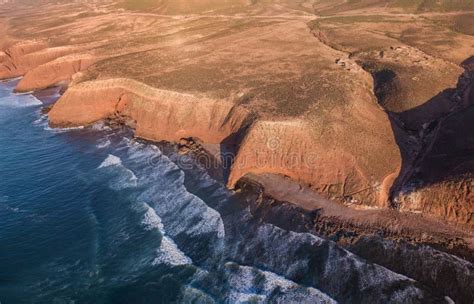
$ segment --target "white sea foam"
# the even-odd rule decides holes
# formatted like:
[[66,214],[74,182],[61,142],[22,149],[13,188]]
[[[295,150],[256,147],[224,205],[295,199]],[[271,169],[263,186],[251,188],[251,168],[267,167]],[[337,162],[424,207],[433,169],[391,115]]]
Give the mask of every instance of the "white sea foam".
[[[220,215],[217,211],[211,208],[199,198],[188,192],[182,183],[175,178],[181,176],[181,171],[171,171],[165,172],[166,168],[160,168],[160,174],[165,176],[166,182],[152,184],[145,192],[140,195],[140,200],[148,202],[158,202],[155,207],[158,214],[162,217],[167,217],[177,224],[171,227],[169,233],[173,235],[185,234],[193,238],[203,235],[210,234],[214,234],[217,239],[223,240],[225,236],[224,224]],[[217,242],[213,248],[218,249]],[[150,178],[151,181],[156,181],[156,178]],[[180,210],[179,214],[175,210]],[[175,189],[171,192],[169,189]]]
[[122,164],[122,160],[119,157],[109,154],[105,160],[100,164],[98,168],[103,168],[112,166],[121,165]]
[[296,299],[300,298],[305,303],[337,303],[321,291],[311,287],[304,287],[299,285],[294,282],[287,279],[272,272],[260,270],[256,268],[247,266],[232,265],[230,262],[225,265],[230,270],[226,272],[227,276],[227,280],[230,287],[228,299],[231,303],[245,303],[251,300],[259,302],[267,302],[269,297],[275,290],[279,290],[278,299],[272,299],[278,303],[302,303]]
[[47,115],[40,115],[40,116],[37,120],[33,121],[33,123],[32,124],[36,126],[41,126],[46,127],[47,125]]
[[166,264],[174,266],[185,265],[192,264],[192,260],[184,254],[170,238],[166,236],[163,236],[160,247],[157,251],[157,257],[153,260],[153,265]]
[[100,121],[93,123],[90,127],[91,129],[101,131],[108,131],[112,129],[108,126],[102,121]]
[[15,207],[11,207],[8,205],[2,202],[2,200],[0,200],[0,210],[2,209],[12,212],[16,213],[20,212],[20,209]]
[[31,95],[12,95],[0,98],[0,106],[15,108],[19,108],[37,106],[42,105],[42,102],[33,96]]
[[137,187],[138,181],[138,180],[135,174],[129,169],[121,165],[118,165],[118,168],[120,168],[122,172],[118,174],[118,175],[115,179],[110,180],[108,184],[111,189],[116,190],[121,190],[129,188],[133,188]]
[[26,91],[28,92],[23,92],[13,93],[14,96],[20,96],[27,95],[31,95],[35,92],[33,91]]
[[106,139],[101,139],[96,146],[99,149],[103,149],[109,146],[110,146],[111,142],[109,139],[105,138]]
[[144,203],[146,210],[143,219],[142,223],[146,228],[147,230],[158,229],[163,236],[161,242],[160,247],[157,251],[157,255],[153,262],[153,265],[165,264],[174,266],[192,264],[192,260],[183,253],[174,242],[174,241],[165,235],[165,230],[160,217],[156,214],[155,210],[148,205],[149,204]]
[[145,226],[147,230],[157,229],[161,231],[162,232],[164,232],[164,227],[161,220],[153,208],[151,208],[148,204],[144,203],[144,204],[147,209],[147,210],[144,215],[144,218],[142,222]]
[[192,287],[190,286],[184,286],[182,290],[182,296],[181,303],[202,303],[213,304],[217,302],[209,295],[203,291]]
[[45,131],[49,131],[55,133],[63,133],[76,130],[80,130],[84,129],[84,126],[71,127],[63,128],[51,128],[47,123],[44,128]]
[[[219,213],[213,209],[203,205],[199,204],[189,204],[187,209],[195,209],[191,212],[199,216],[200,221],[195,225],[188,227],[190,234],[195,236],[209,233],[216,232],[219,239],[223,239],[225,236],[225,232],[224,225]],[[198,200],[204,205],[206,204],[196,197],[193,197],[193,201]]]
[[150,159],[156,155],[161,155],[156,153],[158,152],[150,147],[144,146],[140,146],[139,142],[134,144],[134,145],[129,146],[128,154],[130,159],[137,162],[141,162],[146,161],[146,162],[150,161]]
[[111,189],[116,190],[121,190],[129,188],[133,188],[137,186],[138,182],[138,178],[136,176],[133,171],[122,165],[122,160],[118,157],[114,155],[109,154],[105,160],[98,166],[98,169],[114,168],[113,172],[114,176],[109,180],[108,184]]
[[17,81],[22,79],[24,77],[22,76],[18,76],[18,77],[3,79],[0,81],[2,83],[8,83]]
[[[201,200],[188,192],[184,186],[184,173],[154,146],[150,146],[125,138],[119,143],[119,151],[124,149],[127,154],[126,162],[131,165],[135,163],[141,168],[138,172],[140,177],[139,184],[147,190],[139,196],[138,202],[142,202],[145,209],[142,220],[142,224],[146,230],[157,229],[163,235],[162,242],[155,258],[153,264],[183,265],[192,263],[191,259],[184,254],[173,241],[173,237],[183,232],[191,236],[197,236],[210,233],[214,233],[220,239],[224,239],[224,225],[218,212],[210,208]],[[102,169],[108,168],[121,172],[120,178],[110,181],[110,185],[120,188],[132,180],[134,185],[138,184],[135,178],[128,176],[126,172],[133,173],[122,163],[126,161],[114,155],[108,155],[98,168]],[[149,162],[150,157],[159,155],[164,158],[161,162],[153,166],[141,166]],[[161,219],[164,215],[172,221],[170,227],[165,227]],[[181,210],[180,220],[175,214],[177,209]],[[157,209],[151,207],[152,203]]]

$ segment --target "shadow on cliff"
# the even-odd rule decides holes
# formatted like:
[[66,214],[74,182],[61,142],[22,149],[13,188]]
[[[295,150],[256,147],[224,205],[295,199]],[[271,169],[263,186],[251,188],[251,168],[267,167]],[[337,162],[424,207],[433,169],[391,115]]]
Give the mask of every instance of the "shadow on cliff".
[[[183,139],[186,141],[197,142],[202,148],[203,146],[205,152],[195,155],[198,161],[207,171],[210,176],[216,180],[226,185],[228,182],[231,172],[233,164],[241,145],[250,128],[255,120],[255,114],[251,114],[243,123],[239,130],[230,134],[222,140],[220,144],[217,144],[218,148],[216,152],[216,145],[203,144],[203,142],[196,138]],[[226,125],[226,120],[225,122],[221,125]],[[215,146],[212,149],[211,146]]]
[[230,135],[222,141],[220,145],[221,155],[221,163],[220,174],[222,182],[227,186],[229,179],[234,161],[240,148],[240,146],[249,130],[254,120],[254,116],[245,122],[240,130],[236,133]]
[[[401,151],[402,163],[401,171],[392,188],[390,197],[391,203],[402,190],[408,190],[406,186],[420,184],[424,187],[442,182],[455,180],[474,175],[474,55],[462,62],[465,72],[459,77],[457,88],[447,88],[421,105],[410,110],[398,113],[389,113],[390,120],[396,141]],[[417,144],[414,137],[423,138],[421,145]]]

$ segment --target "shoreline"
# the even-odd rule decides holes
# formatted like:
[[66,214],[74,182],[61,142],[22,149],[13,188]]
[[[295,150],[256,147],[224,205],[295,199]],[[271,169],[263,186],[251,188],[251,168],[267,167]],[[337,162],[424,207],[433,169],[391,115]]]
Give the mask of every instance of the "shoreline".
[[[263,174],[259,176],[250,173],[245,175],[237,181],[235,189],[227,188],[231,191],[238,192],[248,184],[259,185],[253,189],[254,194],[262,193],[265,198],[284,204],[288,203],[307,212],[322,211],[316,218],[321,221],[321,215],[325,222],[317,229],[318,235],[330,238],[330,235],[346,227],[360,233],[366,233],[374,235],[382,234],[389,239],[402,240],[412,244],[421,245],[426,244],[474,263],[474,235],[469,225],[449,222],[438,218],[410,212],[404,212],[382,208],[368,209],[357,209],[345,206],[338,202],[323,197],[303,183],[280,175]],[[175,148],[178,153],[188,155],[202,165],[211,177],[226,186],[228,176],[223,173],[227,169],[219,158],[221,152],[211,153],[204,144],[191,138],[183,142],[176,142],[164,140],[158,141],[137,136],[131,127],[119,120],[110,119],[103,121],[109,125],[114,125],[129,128],[137,140],[156,145],[167,145]],[[423,227],[415,227],[421,222]],[[327,225],[334,227],[328,230]],[[213,169],[208,165],[213,163]]]
[[[395,241],[402,240],[415,245],[428,245],[450,254],[458,256],[472,262],[474,261],[474,236],[468,227],[458,226],[432,218],[410,213],[402,213],[392,210],[357,210],[343,206],[319,196],[305,186],[279,176],[262,175],[264,176],[247,176],[238,183],[238,190],[252,189],[250,191],[256,193],[263,204],[263,208],[277,206],[292,205],[300,213],[310,217],[311,222],[314,226],[310,228],[314,233],[349,244],[362,235],[371,236],[378,236]],[[264,201],[270,202],[267,206]]]
[[[412,243],[434,245],[441,243],[439,249],[466,258],[470,261],[474,261],[474,235],[469,224],[455,223],[427,215],[406,211],[391,210],[384,208],[372,208],[368,207],[356,208],[345,206],[340,202],[324,197],[319,193],[308,187],[307,183],[295,180],[287,176],[263,172],[257,175],[250,172],[245,174],[235,182],[236,189],[227,187],[231,190],[239,190],[242,183],[254,183],[263,189],[264,195],[281,202],[289,203],[310,212],[321,209],[326,218],[330,219],[329,225],[338,227],[341,222],[348,223],[351,228],[360,231],[370,231],[374,234],[381,230],[396,238],[408,239],[412,238]],[[231,159],[222,158],[222,152],[233,146],[242,145],[237,143],[211,145],[193,137],[183,138],[179,140],[156,140],[137,135],[133,125],[117,117],[100,119],[110,125],[119,125],[130,128],[136,139],[154,144],[164,143],[177,147],[178,153],[190,153],[192,157],[203,160],[207,171],[218,182],[229,185],[227,181],[231,173],[231,166],[239,152],[233,154]],[[56,100],[48,100],[43,113],[48,115],[49,122],[49,112],[68,90],[68,85],[54,86],[28,93],[40,99],[42,92],[54,91],[58,94]],[[424,224],[425,231],[414,233],[414,237],[410,232],[415,226],[418,219]],[[22,77],[16,77],[5,81],[17,81]],[[249,123],[244,129],[249,128],[253,123]],[[246,134],[236,135],[243,138],[247,135]],[[210,149],[205,147],[213,146],[217,148]],[[289,192],[281,191],[280,186]],[[231,149],[237,150],[240,148],[235,147]],[[431,238],[432,242],[425,240]],[[87,124],[81,126],[87,128]],[[260,189],[254,189],[258,193]],[[424,230],[417,227],[419,231]],[[320,233],[325,234],[321,229]]]
[[[381,45],[380,50],[360,53],[345,50],[329,38],[316,13],[314,21],[307,24],[299,21],[252,26],[229,32],[243,41],[256,35],[250,46],[260,49],[265,41],[275,40],[283,42],[263,47],[296,44],[291,52],[284,47],[266,55],[294,66],[298,76],[308,64],[296,58],[303,54],[306,61],[317,54],[321,59],[321,73],[312,71],[301,80],[295,80],[303,89],[303,96],[291,94],[302,89],[292,84],[281,93],[278,85],[272,84],[259,101],[261,105],[252,100],[260,88],[259,82],[252,78],[229,88],[224,83],[233,79],[232,72],[213,79],[217,72],[206,74],[205,66],[191,60],[193,55],[203,51],[199,46],[204,43],[219,49],[221,37],[212,35],[210,40],[188,40],[195,47],[188,49],[183,38],[184,57],[195,63],[187,73],[186,68],[173,77],[166,77],[161,81],[158,73],[138,64],[134,54],[148,53],[161,64],[161,55],[153,53],[160,48],[179,53],[181,42],[161,45],[159,41],[139,41],[131,48],[114,44],[118,52],[107,52],[103,47],[110,43],[120,41],[127,36],[109,36],[92,41],[75,39],[76,44],[67,39],[75,31],[65,26],[64,39],[53,42],[41,35],[9,40],[0,54],[0,77],[24,75],[16,91],[28,91],[60,85],[64,94],[48,114],[51,127],[70,127],[85,126],[104,119],[114,119],[134,129],[136,137],[154,141],[184,142],[191,141],[203,146],[211,144],[215,162],[230,150],[229,164],[222,175],[230,189],[246,174],[274,174],[288,177],[307,186],[326,198],[354,209],[369,210],[391,209],[401,212],[421,213],[469,227],[474,225],[469,191],[465,190],[459,203],[455,187],[445,187],[441,176],[438,184],[422,184],[418,187],[408,188],[421,162],[429,152],[437,134],[431,134],[433,125],[443,123],[447,111],[457,112],[469,104],[469,84],[469,71],[459,59],[449,61],[416,46],[398,41]],[[392,85],[402,85],[401,91],[416,92],[413,106],[399,105],[407,117],[403,117],[390,106],[385,105],[381,96],[389,92]],[[109,22],[110,17],[126,17],[128,13],[104,10],[102,17],[72,18],[79,28],[91,22]],[[260,71],[261,60],[240,51],[235,53],[249,63],[247,73],[252,72],[273,75],[274,68]],[[433,72],[447,69],[443,76],[434,87],[425,88],[419,80]],[[408,83],[391,83],[378,72],[381,68],[389,74],[411,77]],[[310,103],[315,106],[297,114],[285,114],[300,104]],[[282,112],[273,113],[271,99],[279,105],[283,102],[290,106]],[[164,16],[137,16],[130,12],[130,17],[155,22]],[[170,61],[164,67],[171,71],[181,69]],[[447,95],[439,101],[432,95],[440,90]],[[184,18],[172,21],[184,26],[190,26]],[[443,194],[443,199],[434,200],[430,192]],[[325,81],[306,85],[306,79],[317,79]],[[292,79],[289,75],[277,74],[284,81]],[[232,64],[224,55],[219,63]],[[404,65],[416,67],[416,71],[406,71]],[[403,96],[394,95],[390,98],[401,101]],[[5,32],[12,28],[5,22]],[[46,23],[40,28],[51,29]],[[120,61],[130,55],[129,61]],[[207,84],[206,76],[213,80]],[[218,71],[223,65],[216,64]],[[186,80],[189,74],[194,78]],[[192,18],[199,22],[197,15]]]
[[[67,127],[86,126],[104,119],[114,119],[134,129],[137,137],[153,141],[166,141],[178,143],[183,140],[191,140],[203,144],[221,145],[221,156],[214,155],[217,160],[230,151],[225,179],[230,189],[246,174],[274,174],[291,177],[295,182],[309,185],[317,193],[340,204],[349,205],[355,209],[395,209],[401,212],[424,213],[450,221],[472,227],[468,206],[463,207],[450,203],[445,206],[430,206],[426,200],[416,201],[402,191],[413,175],[415,162],[420,155],[407,153],[405,148],[410,146],[410,136],[396,133],[404,132],[397,121],[391,122],[396,143],[390,147],[396,159],[392,161],[388,158],[371,168],[372,159],[377,152],[367,147],[355,154],[346,149],[329,152],[320,143],[315,147],[315,138],[308,130],[312,128],[303,118],[287,119],[269,119],[234,100],[216,99],[175,91],[162,90],[128,78],[107,79],[83,81],[82,67],[76,68],[77,61],[59,60],[49,62],[26,68],[27,72],[36,71],[29,79],[29,83],[39,71],[47,70],[54,75],[64,73],[51,79],[70,79],[69,83],[62,80],[59,84],[61,95],[59,102],[52,105],[48,121],[52,127]],[[10,61],[20,61],[30,54],[26,49],[31,48],[34,54],[48,51],[47,46],[39,42],[23,42],[19,51],[14,46],[6,54],[20,52]],[[51,88],[59,83],[45,81],[33,91]],[[460,94],[467,100],[469,86],[460,88]],[[419,151],[422,157],[430,151]],[[391,120],[389,113],[380,112]],[[373,146],[377,139],[370,139]]]
[[[385,249],[393,250],[399,252],[401,248],[409,251],[403,254],[407,257],[416,257],[420,259],[433,259],[433,251],[422,251],[423,245],[428,245],[436,250],[460,257],[471,263],[474,259],[472,247],[472,242],[468,245],[459,239],[468,236],[448,223],[443,223],[446,227],[438,228],[435,224],[440,222],[412,214],[405,214],[387,210],[355,210],[320,197],[313,191],[302,184],[281,176],[244,176],[237,183],[234,195],[241,195],[251,198],[251,210],[261,221],[268,222],[287,230],[301,232],[307,232],[331,240],[362,257],[402,274],[409,276],[432,288],[441,288],[446,289],[449,284],[448,280],[438,281],[430,275],[425,276],[419,268],[396,269],[398,255],[386,256],[380,253],[374,256],[372,250],[381,246]],[[199,143],[189,146],[183,143],[175,143],[164,141],[158,142],[144,139],[134,136],[138,140],[153,144],[172,145],[179,153],[181,148],[192,157],[209,153]],[[419,230],[429,227],[436,228],[433,233],[425,231],[410,232],[411,227],[418,218],[432,225],[423,225]],[[453,257],[448,256],[445,262],[455,269],[461,269],[464,264]],[[107,123],[128,127],[119,121],[111,120]],[[467,288],[467,283],[459,284],[458,288]],[[60,92],[61,88],[49,88],[48,90]],[[36,96],[42,95],[42,90],[35,92]],[[391,218],[392,222],[384,222]]]
[[[474,252],[472,248],[472,236],[469,249],[458,237],[456,233],[450,236],[449,234],[430,235],[421,231],[415,225],[424,224],[438,224],[437,220],[421,218],[414,215],[406,215],[400,214],[395,211],[381,210],[372,211],[372,215],[360,213],[360,219],[353,216],[356,211],[346,208],[346,218],[342,212],[335,214],[319,207],[332,203],[323,198],[311,199],[312,205],[307,203],[300,206],[288,200],[290,194],[281,195],[285,186],[278,185],[277,193],[271,190],[275,197],[268,193],[268,189],[263,185],[262,178],[256,178],[252,179],[243,178],[239,181],[237,194],[245,197],[252,214],[263,222],[272,224],[283,229],[303,233],[310,233],[334,242],[343,248],[371,262],[382,266],[392,271],[405,275],[434,290],[449,291],[448,295],[460,303],[468,303],[469,299],[473,299],[472,291],[472,264],[474,260]],[[295,191],[298,196],[308,197],[304,187],[293,183],[293,188],[287,192]],[[374,225],[368,224],[371,220],[378,223]],[[410,229],[418,229],[411,235]],[[426,271],[425,267],[429,267],[431,271]],[[380,221],[376,220],[378,214]],[[412,226],[406,225],[407,221]]]
[[[474,303],[474,85],[474,4],[464,0],[454,4],[447,0],[408,5],[401,3],[311,3],[294,1],[200,0],[198,4],[188,0],[68,2],[46,1],[39,6],[14,0],[0,9],[0,81],[3,110],[3,150],[5,206],[36,208],[58,210],[58,220],[71,230],[53,222],[38,223],[48,240],[64,232],[73,245],[57,251],[62,261],[71,247],[87,265],[89,254],[94,275],[77,275],[77,282],[99,283],[101,292],[114,293],[114,281],[126,292],[136,289],[138,299],[162,289],[167,296],[169,285],[160,276],[173,279],[174,261],[180,274],[197,270],[191,281],[176,279],[176,296],[198,296],[195,291],[217,302],[234,301],[239,293],[247,300],[284,299],[291,302],[308,300],[309,287],[338,302],[381,302]],[[37,224],[21,212],[11,230],[13,243]],[[32,248],[21,252],[48,252],[52,247],[33,235],[23,241]],[[294,282],[299,291],[274,289],[261,276]],[[21,286],[37,268],[24,267],[25,272],[11,272]],[[37,277],[50,282],[47,253]],[[74,278],[66,274],[57,280],[57,288],[74,285]],[[73,299],[91,294],[77,285],[78,291],[62,290]],[[107,275],[105,264],[117,269],[118,279]],[[74,250],[80,242],[75,236],[84,235],[84,251]],[[131,272],[138,274],[144,285],[130,277]],[[5,223],[17,218],[6,212]],[[55,286],[44,286],[46,292],[57,290]],[[19,289],[6,286],[13,296]],[[134,270],[143,264],[143,273]]]

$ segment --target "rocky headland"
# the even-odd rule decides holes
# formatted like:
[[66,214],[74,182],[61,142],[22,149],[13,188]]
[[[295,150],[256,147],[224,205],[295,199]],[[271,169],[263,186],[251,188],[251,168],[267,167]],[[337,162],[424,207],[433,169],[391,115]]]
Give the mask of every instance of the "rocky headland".
[[[474,121],[474,38],[465,19],[474,18],[474,13],[444,10],[437,7],[419,7],[379,6],[375,4],[353,5],[315,1],[312,6],[303,1],[285,1],[281,4],[239,1],[211,11],[212,2],[193,5],[162,3],[152,10],[146,11],[127,2],[122,6],[105,3],[44,4],[50,12],[63,17],[52,23],[45,13],[35,11],[30,5],[13,2],[0,10],[0,26],[5,35],[0,56],[0,79],[22,77],[15,91],[28,92],[58,86],[64,87],[64,93],[48,113],[51,127],[88,126],[100,121],[119,123],[131,128],[137,138],[181,144],[191,141],[215,159],[231,157],[221,161],[222,181],[237,192],[249,190],[253,210],[286,229],[306,231],[330,238],[364,258],[409,276],[431,287],[450,291],[449,296],[461,304],[473,299],[474,199],[474,142],[470,126]],[[434,257],[441,257],[453,275],[438,278],[446,269],[434,263]],[[404,264],[396,261],[406,258],[412,262]]]

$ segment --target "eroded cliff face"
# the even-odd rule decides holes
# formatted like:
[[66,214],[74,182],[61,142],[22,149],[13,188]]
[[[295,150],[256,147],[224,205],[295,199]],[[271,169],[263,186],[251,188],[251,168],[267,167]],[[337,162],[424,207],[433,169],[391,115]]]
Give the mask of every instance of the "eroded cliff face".
[[[133,127],[137,137],[157,141],[177,142],[184,138],[195,138],[204,143],[223,144],[227,143],[240,144],[229,175],[228,186],[232,188],[240,179],[248,174],[259,174],[268,173],[286,176],[296,181],[310,185],[312,189],[328,197],[360,207],[369,206],[383,208],[389,207],[389,197],[393,184],[399,176],[403,160],[401,149],[406,149],[409,142],[399,143],[404,131],[397,129],[397,124],[391,125],[385,113],[370,103],[360,103],[354,112],[348,112],[359,118],[345,116],[347,123],[334,126],[329,122],[323,133],[317,132],[314,125],[302,119],[284,120],[254,120],[255,116],[247,110],[228,101],[212,99],[152,88],[141,83],[126,79],[113,79],[81,83],[71,86],[50,112],[50,121],[53,126],[63,127],[87,125],[103,119],[114,119]],[[472,223],[472,179],[463,179],[458,182],[451,180],[441,181],[397,197],[397,210],[426,214],[456,222]],[[373,130],[362,138],[346,136],[353,131],[362,128],[370,129],[373,125]],[[441,147],[452,147],[454,144],[434,143]],[[462,94],[463,100],[470,97],[469,90]],[[446,125],[442,128],[447,132],[446,138],[452,138]],[[341,138],[346,138],[345,142],[341,143]],[[394,138],[397,131],[399,139]]]
[[149,140],[177,142],[184,138],[196,138],[205,143],[222,143],[229,140],[252,121],[250,112],[242,108],[235,107],[233,103],[223,100],[213,100],[175,92],[155,89],[135,81],[124,79],[113,79],[109,80],[86,82],[69,88],[49,113],[50,123],[54,126],[60,127],[88,125],[100,120],[109,118],[121,121],[129,125],[135,129],[135,136]]
[[[155,89],[135,81],[124,79],[115,79],[86,82],[70,87],[49,113],[51,126],[64,127],[88,125],[103,119],[115,119],[135,128],[135,136],[149,140],[178,142],[182,139],[191,138],[199,139],[202,143],[225,144],[240,144],[230,175],[228,185],[232,188],[240,178],[250,173],[273,173],[287,176],[299,182],[310,184],[312,188],[331,197],[364,205],[386,207],[388,195],[391,185],[401,163],[400,155],[387,117],[372,104],[373,116],[366,112],[363,121],[371,121],[383,127],[362,139],[351,139],[346,136],[354,127],[350,125],[334,127],[319,138],[314,126],[303,120],[254,121],[254,116],[249,110],[225,100],[214,100],[181,93]],[[343,138],[347,138],[347,143],[343,144],[330,138],[334,133]],[[349,150],[348,146],[357,142],[366,148],[355,147]],[[375,139],[381,136],[386,138],[378,143]]]
[[70,47],[60,47],[48,48],[47,43],[40,41],[27,41],[15,44],[0,54],[0,79],[5,79],[19,77],[38,66],[51,61],[57,58],[74,52],[77,49]]
[[[446,225],[435,219],[409,214],[402,214],[393,210],[356,210],[344,207],[322,198],[306,187],[299,187],[287,179],[266,174],[241,179],[238,183],[239,195],[245,196],[252,214],[285,230],[314,233],[330,239],[358,254],[369,261],[383,266],[414,279],[423,284],[437,290],[442,290],[457,303],[471,303],[474,297],[473,290],[472,242],[468,241],[470,234]],[[289,202],[296,196],[301,203],[297,206]],[[461,259],[450,254],[458,255],[466,260]]]
[[424,214],[428,214],[451,221],[470,225],[474,227],[474,179],[472,175],[457,178],[456,180],[447,180],[431,185],[424,186],[414,190],[410,190],[398,197],[398,201],[401,211],[414,212]]
[[[387,194],[393,181],[391,175],[396,174],[400,159],[394,162],[388,156],[385,161],[385,170],[377,172],[374,168],[366,165],[372,161],[381,161],[378,154],[357,154],[357,149],[351,150],[329,141],[321,141],[316,138],[309,124],[301,120],[293,120],[291,121],[260,121],[252,127],[242,144],[232,169],[228,186],[233,187],[239,179],[249,173],[256,174],[270,173],[286,176],[294,180],[308,184],[311,188],[332,198],[354,203],[382,207],[387,207]],[[396,156],[396,144],[390,147]]]
[[474,126],[474,70],[471,59],[464,64],[465,71],[460,78],[456,90],[445,97],[451,102],[451,111],[436,120],[431,121],[432,129],[425,131],[424,142],[425,147],[413,163],[409,164],[411,169],[399,192],[394,199],[400,210],[433,215],[451,221],[474,226],[474,162],[474,140],[472,130]]
[[457,112],[440,123],[430,147],[416,166],[413,174],[396,199],[401,210],[430,214],[452,221],[467,224],[474,225],[474,165],[473,161],[474,141],[472,130],[474,126],[474,105]]
[[63,82],[68,83],[72,80],[73,75],[86,69],[97,61],[96,57],[89,55],[73,55],[62,57],[38,66],[28,71],[17,85],[16,90],[18,92],[27,92],[47,88],[59,84]]
[[[468,223],[473,215],[470,200],[463,199],[464,203],[447,204],[438,190],[429,188],[399,199],[396,206],[390,200],[393,196],[393,186],[400,178],[403,166],[410,166],[415,160],[416,153],[410,150],[419,150],[419,141],[413,141],[401,124],[395,123],[377,102],[373,78],[349,58],[337,59],[335,68],[342,66],[346,72],[344,80],[351,87],[350,94],[341,91],[342,100],[316,103],[303,117],[290,119],[265,117],[259,120],[249,107],[237,106],[233,102],[154,88],[130,79],[114,79],[90,81],[77,84],[73,83],[50,112],[50,124],[56,127],[65,127],[89,125],[104,119],[112,119],[128,125],[134,129],[137,137],[155,141],[178,142],[182,139],[194,138],[203,143],[222,144],[231,144],[237,147],[227,186],[232,188],[240,179],[248,174],[270,173],[287,176],[296,181],[306,184],[326,197],[359,208],[373,207],[380,208],[395,207],[402,211],[421,212],[459,222]],[[30,91],[69,82],[99,59],[91,55],[66,55],[74,50],[67,47],[49,49],[45,43],[30,41],[12,46],[1,55],[3,77],[8,78],[25,74],[16,91]],[[462,104],[469,104],[470,94],[468,89],[461,94]],[[442,189],[449,189],[443,184]]]
[[47,45],[45,43],[38,41],[28,41],[24,42],[17,43],[0,53],[0,79],[3,79],[17,77],[23,75],[25,70],[18,66],[22,64],[20,58],[30,53],[44,49]]

